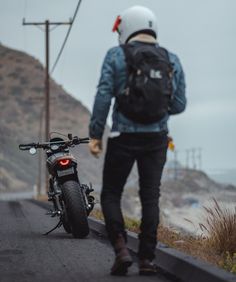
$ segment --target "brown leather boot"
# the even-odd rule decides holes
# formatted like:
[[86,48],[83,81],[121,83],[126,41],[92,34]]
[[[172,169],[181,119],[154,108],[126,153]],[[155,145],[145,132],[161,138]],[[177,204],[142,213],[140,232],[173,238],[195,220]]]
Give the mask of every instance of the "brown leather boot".
[[111,275],[122,276],[127,274],[128,268],[129,267],[132,265],[132,259],[130,254],[126,246],[125,240],[123,236],[120,233],[114,245],[114,247],[116,255],[115,261],[111,269]]
[[156,264],[152,263],[152,261],[147,259],[140,259],[139,266],[139,274],[142,275],[153,275],[158,274],[156,273],[160,272],[160,270]]

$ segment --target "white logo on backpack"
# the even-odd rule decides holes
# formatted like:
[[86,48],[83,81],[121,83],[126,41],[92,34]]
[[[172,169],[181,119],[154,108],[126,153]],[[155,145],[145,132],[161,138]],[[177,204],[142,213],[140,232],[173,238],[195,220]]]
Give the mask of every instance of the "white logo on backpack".
[[160,70],[156,70],[152,69],[150,71],[150,77],[154,79],[162,79],[162,75]]

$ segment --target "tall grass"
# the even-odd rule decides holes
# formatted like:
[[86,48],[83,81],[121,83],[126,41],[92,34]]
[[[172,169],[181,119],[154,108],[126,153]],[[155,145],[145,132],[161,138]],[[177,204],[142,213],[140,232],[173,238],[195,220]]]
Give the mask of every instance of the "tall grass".
[[236,251],[236,209],[233,210],[225,207],[221,207],[218,203],[216,199],[213,198],[213,207],[204,207],[205,213],[205,222],[200,224],[199,225],[202,231],[206,233],[207,237],[206,239],[206,243],[210,249],[221,254],[228,252],[233,255]]

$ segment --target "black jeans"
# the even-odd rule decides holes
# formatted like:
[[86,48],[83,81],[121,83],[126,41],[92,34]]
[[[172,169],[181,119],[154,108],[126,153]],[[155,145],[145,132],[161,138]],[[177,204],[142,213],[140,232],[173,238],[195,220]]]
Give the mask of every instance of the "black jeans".
[[160,181],[164,165],[166,160],[167,144],[168,144],[166,131],[161,133],[123,133],[118,137],[108,139],[107,149],[105,159],[103,174],[103,184],[101,196],[101,203],[108,235],[110,240],[113,245],[119,233],[123,234],[126,240],[126,235],[121,208],[121,197],[125,183],[135,161],[137,162],[139,177],[139,184],[140,188],[139,192],[142,208],[142,215],[139,238],[140,241],[138,254],[141,259],[148,259],[152,260],[155,256],[154,253],[157,242],[157,229],[159,222],[159,209]]

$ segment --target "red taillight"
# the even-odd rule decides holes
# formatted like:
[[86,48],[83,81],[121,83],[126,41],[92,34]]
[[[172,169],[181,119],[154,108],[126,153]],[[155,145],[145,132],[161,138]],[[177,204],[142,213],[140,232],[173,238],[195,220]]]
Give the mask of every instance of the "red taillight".
[[70,162],[70,160],[68,159],[63,159],[65,160],[60,160],[59,163],[61,166],[67,166]]

